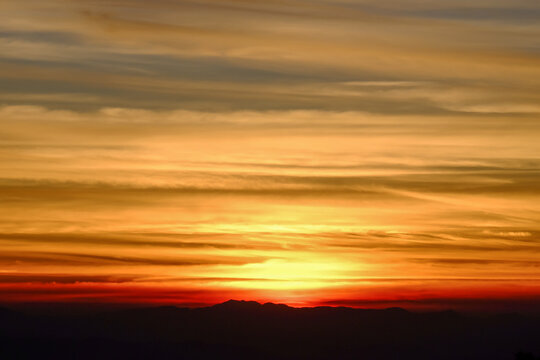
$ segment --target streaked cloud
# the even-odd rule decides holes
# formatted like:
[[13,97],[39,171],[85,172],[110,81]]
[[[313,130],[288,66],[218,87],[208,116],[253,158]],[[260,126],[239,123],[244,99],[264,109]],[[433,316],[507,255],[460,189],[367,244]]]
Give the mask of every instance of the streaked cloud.
[[5,301],[95,301],[203,304],[234,298],[280,301],[292,304],[383,305],[419,307],[507,305],[513,301],[528,304],[537,298],[540,197],[540,125],[539,8],[536,0],[412,1],[250,1],[236,0],[178,1],[44,1],[0,2],[0,293]]

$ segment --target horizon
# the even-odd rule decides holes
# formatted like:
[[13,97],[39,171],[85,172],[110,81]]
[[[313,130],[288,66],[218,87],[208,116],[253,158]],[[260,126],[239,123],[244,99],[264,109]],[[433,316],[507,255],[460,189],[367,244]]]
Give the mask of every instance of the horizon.
[[26,303],[22,302],[10,303],[0,303],[0,308],[30,315],[63,316],[78,316],[129,310],[162,309],[187,309],[194,310],[199,309],[220,308],[224,305],[236,305],[234,309],[228,308],[232,311],[242,309],[253,309],[254,305],[258,310],[268,306],[298,310],[305,309],[342,309],[372,311],[401,310],[410,313],[424,314],[451,313],[462,315],[483,317],[488,316],[513,315],[536,318],[540,317],[540,310],[535,306],[518,306],[514,303],[510,303],[505,306],[485,306],[485,304],[475,304],[475,306],[463,307],[441,306],[440,304],[428,306],[407,307],[407,303],[399,303],[387,304],[383,303],[371,304],[354,304],[350,305],[338,304],[316,304],[304,305],[300,304],[294,305],[269,301],[263,301],[239,299],[230,299],[214,303],[200,303],[196,304],[178,303],[107,303],[57,302],[53,303],[41,302]]
[[397,354],[403,360],[438,359],[535,360],[540,347],[538,341],[540,314],[495,313],[463,313],[446,310],[441,311],[413,312],[398,308],[376,309],[364,309],[341,307],[306,307],[296,308],[281,304],[236,300],[229,301],[208,307],[188,308],[169,306],[104,309],[97,311],[74,311],[66,307],[28,311],[11,311],[0,308],[0,355],[7,358],[28,359],[116,359],[120,358],[139,359],[255,359],[355,359],[360,358],[395,359]]

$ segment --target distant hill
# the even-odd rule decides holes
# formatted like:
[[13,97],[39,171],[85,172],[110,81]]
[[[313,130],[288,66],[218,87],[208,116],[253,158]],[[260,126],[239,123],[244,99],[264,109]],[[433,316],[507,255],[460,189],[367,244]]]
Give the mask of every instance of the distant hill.
[[117,310],[85,315],[31,315],[0,308],[0,359],[250,359],[421,359],[460,360],[475,359],[512,360],[520,350],[526,357],[533,353],[540,354],[540,318],[531,316],[507,315],[469,316],[450,311],[423,313],[410,312],[399,308],[375,310],[334,307],[295,308],[279,304],[231,300],[211,307],[197,308],[157,307]]

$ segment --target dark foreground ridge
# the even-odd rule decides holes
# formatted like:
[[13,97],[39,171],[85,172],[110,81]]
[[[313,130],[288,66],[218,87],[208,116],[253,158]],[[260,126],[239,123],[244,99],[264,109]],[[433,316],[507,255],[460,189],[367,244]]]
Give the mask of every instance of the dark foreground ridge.
[[202,308],[157,307],[109,311],[93,314],[34,315],[0,308],[0,359],[245,359],[431,359],[448,360],[452,359],[535,360],[540,353],[540,318],[533,316],[510,315],[472,316],[449,311],[425,313],[415,313],[398,308],[371,310],[337,307],[293,308],[285,305],[232,300],[214,306]]

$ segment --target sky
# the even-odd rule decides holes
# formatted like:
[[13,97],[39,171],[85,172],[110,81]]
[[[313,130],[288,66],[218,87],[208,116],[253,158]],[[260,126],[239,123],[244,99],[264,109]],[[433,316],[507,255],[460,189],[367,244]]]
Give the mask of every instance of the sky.
[[540,308],[540,5],[537,0],[154,0],[2,0],[0,8],[0,302],[138,303],[201,306],[233,298],[284,303],[296,306],[339,305],[366,307],[449,308]]

